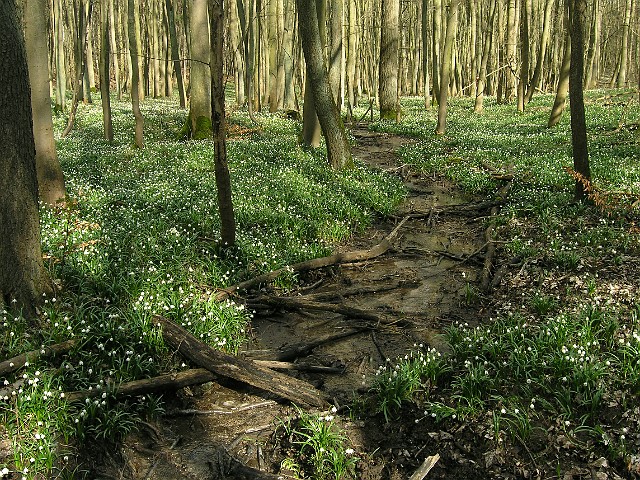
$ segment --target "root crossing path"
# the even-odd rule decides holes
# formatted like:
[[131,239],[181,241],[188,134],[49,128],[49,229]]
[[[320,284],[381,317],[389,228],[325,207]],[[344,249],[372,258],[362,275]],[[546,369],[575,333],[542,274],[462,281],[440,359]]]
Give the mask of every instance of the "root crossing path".
[[[402,177],[409,194],[392,217],[380,219],[368,231],[338,249],[342,252],[370,249],[398,229],[386,253],[362,262],[336,265],[300,274],[301,285],[296,291],[280,292],[265,287],[239,297],[257,312],[252,327],[253,339],[242,354],[313,384],[339,409],[353,405],[355,399],[369,390],[379,366],[408,352],[416,343],[446,349],[438,334],[454,321],[466,321],[475,309],[468,305],[476,300],[474,284],[480,277],[484,243],[483,210],[476,210],[473,202],[443,178],[422,176],[401,163],[396,151],[412,139],[355,129],[354,155],[364,162]],[[287,453],[282,444],[282,423],[296,416],[296,410],[266,393],[221,381],[183,389],[168,402],[166,415],[154,425],[146,425],[97,467],[97,478],[165,479],[198,478],[293,478],[280,468]],[[368,420],[344,420],[342,425],[360,458],[358,478],[408,478],[424,459],[424,454],[440,453],[443,458],[428,478],[455,478],[438,475],[438,467],[473,477],[474,472],[460,471],[460,458],[447,467],[447,452],[423,451],[441,448],[424,432],[414,439],[412,425],[386,424],[380,414]]]

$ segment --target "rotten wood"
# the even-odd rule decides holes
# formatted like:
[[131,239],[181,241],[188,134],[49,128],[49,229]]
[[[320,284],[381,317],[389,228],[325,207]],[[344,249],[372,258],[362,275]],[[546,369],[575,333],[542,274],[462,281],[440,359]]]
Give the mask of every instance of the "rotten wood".
[[30,362],[33,362],[39,359],[53,357],[67,352],[76,345],[76,340],[67,340],[67,341],[49,346],[36,350],[30,351],[6,360],[0,363],[0,375],[5,375],[21,368]]
[[[192,369],[176,373],[167,374],[152,378],[132,381],[113,386],[113,391],[116,396],[137,396],[157,392],[163,392],[167,390],[176,390],[187,386],[203,384],[214,380],[218,377],[206,369],[200,368],[198,369]],[[93,398],[97,396],[101,396],[104,390],[92,390],[90,391],[78,391],[66,393],[65,398],[70,402],[83,401],[88,398]]]
[[427,457],[421,466],[414,473],[408,480],[423,480],[428,474],[432,468],[433,468],[440,458],[440,454],[435,454],[435,455]]
[[186,358],[211,372],[252,386],[275,394],[296,404],[300,405],[318,407],[326,406],[327,402],[321,392],[306,382],[266,368],[251,361],[223,353],[202,342],[187,331],[164,317],[157,315],[153,319],[162,329],[162,335],[167,345],[175,349]]
[[384,238],[381,242],[369,249],[334,254],[329,256],[310,260],[287,266],[253,278],[235,285],[226,288],[218,292],[215,296],[215,300],[220,301],[227,299],[237,292],[251,289],[257,286],[271,282],[283,273],[292,271],[297,272],[308,271],[346,263],[354,263],[361,262],[373,259],[382,255],[390,249],[395,238],[397,237],[399,230],[410,217],[407,216],[397,225],[391,233]]

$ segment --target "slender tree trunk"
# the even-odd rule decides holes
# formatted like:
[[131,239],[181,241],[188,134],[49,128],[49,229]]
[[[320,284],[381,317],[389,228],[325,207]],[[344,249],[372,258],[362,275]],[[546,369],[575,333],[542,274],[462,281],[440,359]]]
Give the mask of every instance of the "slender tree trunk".
[[277,78],[278,72],[278,37],[277,4],[276,0],[268,0],[268,17],[267,21],[268,39],[268,71],[269,73],[267,78],[268,82],[268,95],[269,111],[272,113],[278,111],[278,98],[279,96]]
[[442,15],[441,0],[433,0],[432,45],[432,68],[433,94],[432,98],[435,103],[437,103],[440,95],[440,82],[441,60],[440,54],[441,32]]
[[[571,58],[571,65],[569,87],[571,120],[572,143],[574,166],[574,170],[588,180],[591,179],[588,151],[584,102],[583,95],[584,51],[584,25],[586,21],[586,0],[569,0],[570,10]],[[577,179],[575,190],[575,199],[580,200],[586,199],[587,193],[582,182]]]
[[483,102],[485,86],[487,74],[487,67],[490,49],[491,51],[493,33],[495,20],[495,16],[497,8],[497,0],[492,0],[491,5],[491,10],[489,16],[487,28],[485,35],[481,61],[477,82],[476,96],[475,100],[474,111],[479,114],[483,109]]
[[328,73],[325,67],[315,0],[297,0],[300,26],[300,31],[307,68],[308,86],[312,93],[315,107],[327,145],[328,160],[333,169],[340,169],[352,166],[351,152],[346,133],[339,111],[333,99],[329,82]]
[[[306,49],[303,44],[305,59],[307,65],[306,69],[303,114],[303,141],[305,145],[316,148],[320,146],[322,131],[315,104],[315,97],[311,83],[311,78],[306,51]],[[325,0],[317,0],[313,2],[316,7],[316,13],[313,17],[319,20],[318,37],[320,42],[322,63],[325,70],[324,63],[324,53],[322,39],[326,38],[325,23],[326,15]],[[301,18],[302,11],[298,5],[299,27],[301,31],[301,39],[304,43],[304,34],[302,34],[303,22],[306,26],[307,20]],[[299,5],[299,0],[296,0],[296,4]]]
[[429,22],[429,0],[422,0],[422,28],[421,32],[422,40],[422,73],[424,103],[426,110],[431,107],[430,79],[429,62],[429,28],[428,30]]
[[379,80],[378,85],[380,108],[380,118],[383,119],[395,120],[399,113],[398,80],[399,50],[400,45],[399,14],[400,4],[399,0],[382,0],[381,25],[380,55],[379,60]]
[[63,174],[57,155],[53,131],[50,90],[47,39],[43,34],[46,30],[46,18],[48,6],[47,2],[43,0],[28,0],[24,3],[25,37],[31,93],[32,119],[36,153],[36,165],[40,199],[46,204],[52,206],[65,198],[66,192]]
[[525,105],[525,92],[529,77],[529,23],[528,0],[521,0],[521,15],[520,38],[521,59],[520,72],[520,79],[518,85],[518,111],[523,112]]
[[159,26],[161,26],[159,19],[161,18],[158,7],[158,0],[151,0],[151,6],[150,4],[152,18],[150,19],[151,27],[151,53],[152,57],[150,60],[152,66],[153,78],[153,94],[154,98],[162,97],[164,92],[161,86],[162,78],[160,74],[160,43]]
[[593,12],[587,57],[585,79],[585,87],[588,89],[596,87],[597,76],[595,66],[598,49],[600,42],[602,15],[602,10],[600,4],[600,0],[593,0]]
[[54,46],[56,73],[55,106],[56,111],[66,111],[66,74],[64,42],[63,0],[53,0],[54,12]]
[[116,18],[114,10],[114,0],[108,0],[108,7],[109,31],[110,52],[114,52],[112,57],[113,61],[116,92],[118,100],[122,99],[121,75],[120,64],[120,54],[116,40]]
[[207,0],[192,0],[190,14],[191,55],[190,80],[190,108],[188,120],[190,124],[190,137],[195,140],[201,140],[211,138],[211,83],[209,62],[210,58],[208,7]]
[[505,89],[505,99],[507,102],[511,102],[515,96],[515,94],[517,63],[516,58],[517,44],[516,3],[519,0],[508,0],[507,9],[507,50],[506,52],[508,65]]
[[357,7],[356,0],[347,0],[348,4],[348,18],[347,57],[346,74],[347,96],[349,115],[353,116],[353,110],[357,105],[357,86],[356,67],[359,60],[359,50],[358,39],[359,41],[357,18]]
[[246,103],[245,90],[245,75],[244,60],[242,54],[242,43],[239,19],[237,2],[232,0],[228,2],[229,14],[229,37],[236,73],[236,102],[238,106],[242,106]]
[[218,205],[221,222],[221,239],[224,247],[233,246],[235,242],[235,219],[232,198],[232,191],[229,170],[227,162],[226,141],[225,94],[223,69],[224,59],[224,7],[223,0],[211,0],[209,4],[211,59],[210,65],[212,128],[215,153],[215,176]]
[[103,117],[104,136],[107,141],[112,142],[114,137],[112,125],[112,118],[110,100],[110,42],[109,33],[111,29],[109,18],[109,0],[101,0],[101,7],[100,38],[101,42],[100,67],[100,86]]
[[180,57],[175,20],[173,4],[173,0],[166,0],[165,3],[167,14],[169,33],[169,38],[171,45],[171,54],[173,61],[174,69],[176,76],[181,108],[186,108],[186,92],[184,84],[184,79],[182,69],[182,64]]
[[35,317],[37,305],[42,302],[42,294],[52,291],[42,260],[38,207],[38,184],[36,169],[36,153],[32,125],[32,112],[27,61],[21,27],[18,19],[15,1],[2,1],[0,6],[0,101],[0,201],[0,306],[21,311],[25,317]]
[[129,41],[129,46],[132,68],[131,93],[132,107],[135,120],[135,144],[137,148],[143,148],[143,132],[144,120],[140,108],[140,93],[141,89],[140,80],[140,70],[139,53],[141,50],[140,32],[139,5],[139,0],[128,0],[128,19]]
[[553,4],[553,0],[546,0],[544,18],[544,24],[539,47],[539,51],[533,76],[527,90],[524,101],[527,105],[531,100],[535,91],[540,85],[542,77],[543,63],[545,59],[547,49],[550,37],[551,27],[551,16]]
[[343,56],[343,14],[344,7],[343,0],[331,0],[329,13],[330,25],[329,73],[329,77],[331,88],[335,101],[340,109],[342,105],[342,92],[341,88],[342,78],[343,64],[342,60]]
[[626,0],[624,13],[622,33],[622,42],[620,51],[619,70],[616,85],[617,88],[624,88],[627,83],[627,59],[629,48],[629,41],[630,25],[632,9],[632,0]]
[[571,37],[569,27],[568,7],[565,6],[565,25],[566,30],[565,37],[563,58],[558,82],[554,104],[552,108],[548,124],[548,129],[558,124],[565,109],[567,96],[569,91],[569,84],[571,60]]
[[451,65],[453,45],[457,28],[458,18],[458,7],[461,0],[451,0],[449,7],[447,22],[445,39],[442,57],[442,62],[440,84],[440,89],[438,101],[438,119],[435,134],[440,135],[445,134],[446,126],[447,104],[449,86],[451,74]]
[[294,61],[295,55],[294,37],[295,25],[295,15],[293,7],[293,0],[287,0],[284,12],[285,21],[283,37],[282,41],[283,47],[284,85],[283,106],[285,110],[296,110],[296,101],[294,85],[295,81]]

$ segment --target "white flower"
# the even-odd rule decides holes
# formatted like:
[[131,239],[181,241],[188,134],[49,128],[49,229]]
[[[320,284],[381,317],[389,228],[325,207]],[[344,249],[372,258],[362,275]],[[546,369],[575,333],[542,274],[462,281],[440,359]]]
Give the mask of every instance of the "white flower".
[[350,448],[349,448],[345,450],[345,453],[348,455],[350,455],[354,453],[354,449]]

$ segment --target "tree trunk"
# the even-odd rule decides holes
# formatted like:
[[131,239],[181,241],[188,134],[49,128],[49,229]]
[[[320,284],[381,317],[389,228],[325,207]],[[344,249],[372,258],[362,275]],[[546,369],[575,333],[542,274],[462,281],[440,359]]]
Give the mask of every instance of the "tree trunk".
[[151,42],[151,56],[150,61],[152,66],[153,78],[153,94],[154,98],[162,97],[164,92],[161,86],[160,63],[160,46],[159,48],[160,38],[158,28],[161,24],[158,6],[158,0],[151,0],[150,10],[151,16],[150,22],[151,24],[151,39],[147,40]]
[[226,143],[225,94],[225,87],[223,67],[224,61],[224,7],[223,0],[211,0],[209,4],[211,59],[210,67],[211,85],[211,100],[212,126],[215,154],[215,176],[218,205],[221,222],[221,239],[224,247],[234,246],[235,242],[235,220],[232,199],[231,184],[227,160]]
[[445,39],[442,57],[442,61],[440,83],[440,89],[438,101],[438,119],[435,134],[440,135],[445,134],[446,126],[447,104],[449,86],[451,74],[451,65],[453,45],[457,28],[458,18],[458,6],[461,0],[451,0],[449,7],[447,22]]
[[479,114],[483,109],[483,102],[485,86],[487,74],[487,67],[490,49],[491,50],[495,16],[497,8],[497,0],[492,0],[487,29],[485,35],[481,61],[477,82],[476,96],[475,100],[474,111]]
[[267,21],[268,37],[268,62],[269,74],[267,78],[268,82],[268,95],[269,111],[274,114],[278,109],[278,85],[277,81],[278,69],[278,23],[277,19],[278,15],[276,0],[269,0],[268,7],[268,17]]
[[346,82],[347,90],[347,98],[349,113],[351,117],[354,109],[357,105],[357,88],[356,67],[359,57],[358,39],[359,40],[357,19],[356,0],[347,0],[348,4],[348,25],[347,48]]
[[350,148],[343,123],[332,95],[327,71],[325,67],[315,0],[297,0],[301,37],[307,69],[308,86],[311,91],[318,118],[327,144],[328,160],[333,169],[340,169],[352,166],[352,162]]
[[597,53],[599,48],[600,40],[600,34],[602,18],[602,10],[600,6],[600,0],[594,0],[593,5],[593,13],[587,58],[585,78],[585,88],[595,88],[597,83],[597,75],[595,67]]
[[516,57],[517,45],[516,3],[519,0],[508,0],[507,17],[507,53],[506,51],[508,65],[506,82],[505,87],[505,99],[507,102],[511,102],[515,96],[515,90],[516,80],[515,76],[517,69]]
[[378,86],[380,107],[380,118],[385,119],[394,120],[398,117],[399,111],[398,84],[398,73],[400,38],[399,23],[399,14],[400,4],[399,0],[382,0],[381,23],[380,53],[379,62],[379,82]]
[[237,2],[232,0],[228,3],[229,15],[229,39],[233,57],[236,75],[236,83],[235,87],[236,95],[236,105],[243,106],[246,100],[245,93],[245,75],[244,60],[242,54],[242,43]]
[[117,99],[122,100],[121,71],[120,59],[120,50],[118,47],[116,40],[116,18],[114,10],[114,0],[109,0],[108,3],[109,30],[110,52],[114,52],[112,57],[113,61],[115,81]]
[[524,112],[525,102],[526,85],[528,84],[529,73],[529,23],[528,0],[521,0],[521,7],[520,45],[521,53],[520,78],[518,85],[518,111]]
[[49,77],[47,38],[43,33],[47,30],[46,21],[48,3],[43,0],[27,0],[24,5],[25,30],[25,40],[31,91],[31,99],[33,130],[36,152],[36,164],[39,194],[40,199],[46,204],[52,206],[65,198],[66,192],[63,174],[57,155],[53,131]]
[[64,42],[63,4],[63,0],[54,0],[53,4],[54,6],[54,48],[56,72],[55,107],[55,111],[65,111],[66,107],[66,74]]
[[535,70],[531,81],[528,87],[524,101],[527,105],[531,100],[535,91],[540,85],[542,74],[543,64],[550,37],[551,27],[551,15],[553,4],[553,0],[546,0],[544,18],[544,23]]
[[131,74],[131,94],[132,108],[135,119],[135,144],[137,148],[143,148],[143,130],[144,120],[140,108],[140,93],[141,89],[140,82],[140,69],[139,52],[141,52],[139,8],[139,0],[128,0],[128,13],[129,47],[132,67]]
[[552,108],[548,124],[548,129],[558,124],[565,109],[567,96],[569,91],[569,83],[571,59],[571,36],[569,26],[568,7],[565,5],[565,27],[566,31],[565,35],[564,50],[563,58],[561,67],[554,104]]
[[165,0],[169,30],[169,37],[171,45],[171,56],[173,60],[174,69],[176,76],[180,102],[180,108],[186,108],[186,92],[184,84],[184,78],[182,70],[182,64],[180,57],[175,20],[174,9],[172,0]]
[[109,92],[110,88],[110,42],[109,33],[111,29],[109,18],[109,0],[101,0],[101,11],[100,34],[101,45],[100,60],[100,86],[103,115],[103,120],[104,136],[107,141],[112,142],[114,137],[112,125],[112,118]]
[[331,0],[329,13],[330,25],[329,73],[329,79],[334,99],[339,109],[342,107],[342,91],[341,87],[342,81],[343,61],[342,63],[343,53],[343,15],[344,5],[343,0]]
[[211,83],[209,62],[210,58],[210,40],[207,0],[192,0],[191,5],[189,22],[191,39],[190,64],[190,107],[188,120],[189,124],[189,137],[195,140],[209,139],[212,135],[211,114]]
[[282,42],[283,44],[283,51],[284,83],[283,104],[284,110],[292,110],[296,109],[295,83],[294,59],[296,55],[294,43],[295,19],[295,13],[293,7],[293,0],[287,0],[286,7],[284,11],[285,22]]
[[440,52],[442,13],[441,0],[433,0],[433,5],[432,40],[432,63],[433,99],[434,103],[437,103],[440,95],[440,82],[441,60]]
[[[588,151],[584,101],[583,92],[584,56],[584,25],[586,21],[586,0],[569,0],[570,10],[571,58],[571,65],[569,85],[572,142],[574,170],[587,180],[591,179]],[[576,180],[575,197],[578,201],[586,198],[587,194],[584,184],[580,180]]]
[[[322,131],[316,110],[314,93],[312,92],[311,77],[305,51],[305,60],[307,64],[305,79],[303,114],[303,141],[306,146],[316,148],[320,146]],[[322,39],[326,38],[325,23],[326,17],[325,0],[317,0],[313,3],[316,5],[316,14],[313,16],[318,19],[318,37],[320,41],[320,58],[322,62],[322,68],[326,71],[324,64],[324,51]],[[301,19],[301,11],[298,7],[299,28],[302,30],[303,26],[303,19]],[[304,36],[301,31],[301,41],[304,43]],[[299,0],[296,0],[297,5]]]
[[429,64],[428,60],[429,56],[429,34],[428,28],[429,14],[428,16],[429,8],[429,4],[428,0],[422,0],[422,28],[421,32],[422,40],[422,74],[424,102],[425,108],[428,109],[431,107],[430,79]]
[[0,237],[0,305],[19,311],[26,317],[33,317],[37,306],[41,301],[43,293],[51,291],[42,258],[38,208],[38,190],[34,139],[32,125],[32,114],[27,61],[21,27],[18,19],[15,1],[0,2],[0,86],[0,142]]
[[629,41],[630,25],[632,9],[632,0],[626,0],[624,14],[622,30],[622,42],[620,52],[619,69],[616,86],[618,88],[624,88],[627,83],[627,59],[629,47]]

